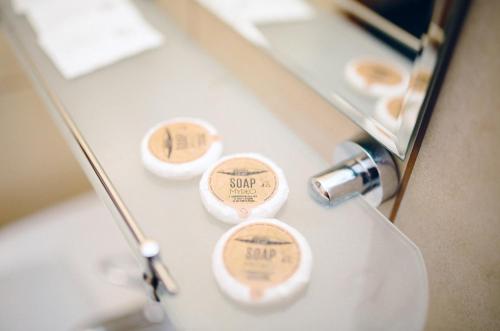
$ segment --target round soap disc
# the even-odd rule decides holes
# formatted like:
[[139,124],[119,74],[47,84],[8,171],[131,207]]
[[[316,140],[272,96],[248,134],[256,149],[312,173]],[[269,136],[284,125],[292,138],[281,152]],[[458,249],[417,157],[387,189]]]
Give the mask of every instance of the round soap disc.
[[202,173],[219,158],[222,152],[222,143],[214,127],[208,123],[199,119],[189,118],[175,118],[170,120],[160,123],[149,130],[142,141],[141,148],[142,161],[147,169],[160,177],[176,179],[186,179],[191,178]]
[[395,134],[401,127],[403,121],[415,123],[422,101],[423,101],[422,94],[410,94],[408,95],[398,95],[383,97],[378,100],[375,107],[375,117],[383,126]]
[[409,85],[411,90],[412,94],[422,99],[424,98],[430,83],[432,76],[432,75],[429,71],[421,69],[422,70],[418,70],[412,74]]
[[274,216],[287,200],[289,189],[283,171],[270,160],[258,154],[250,153],[231,155],[223,158],[209,168],[203,175],[200,182],[200,192],[202,201],[207,210],[215,217],[225,222],[233,224],[252,219]]
[[390,62],[379,59],[371,58],[362,58],[349,61],[345,68],[345,75],[347,80],[354,88],[367,95],[377,97],[404,93],[408,89],[409,83],[409,75],[407,71],[400,66]]
[[262,219],[243,222],[227,231],[219,240],[214,249],[212,266],[216,281],[223,292],[237,302],[252,305],[262,305],[279,303],[291,299],[303,289],[309,281],[312,267],[312,255],[310,247],[304,237],[296,230],[290,226],[275,219]]
[[381,124],[392,132],[396,132],[399,128],[401,123],[401,114],[403,103],[404,98],[403,94],[398,96],[394,96],[384,97],[378,100],[375,107],[375,116]]

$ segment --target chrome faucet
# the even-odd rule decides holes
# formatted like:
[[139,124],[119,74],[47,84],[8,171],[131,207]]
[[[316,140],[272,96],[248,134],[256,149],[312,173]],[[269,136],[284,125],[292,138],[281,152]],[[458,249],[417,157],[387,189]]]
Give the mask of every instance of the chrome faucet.
[[309,183],[311,193],[314,199],[319,202],[326,205],[335,205],[352,197],[359,194],[363,195],[370,204],[376,207],[394,195],[398,189],[399,183],[399,177],[397,167],[390,153],[384,148],[376,142],[368,138],[361,138],[355,142],[347,141],[340,144],[336,149],[334,155],[334,166],[312,177]]

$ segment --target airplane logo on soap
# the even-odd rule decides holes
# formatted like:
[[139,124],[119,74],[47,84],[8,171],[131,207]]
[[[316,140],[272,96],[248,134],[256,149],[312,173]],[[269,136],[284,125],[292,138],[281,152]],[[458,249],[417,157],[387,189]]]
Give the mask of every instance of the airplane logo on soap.
[[164,146],[166,150],[167,158],[170,159],[174,150],[174,140],[175,142],[175,150],[180,151],[185,150],[191,148],[196,148],[205,145],[205,137],[202,135],[198,135],[198,142],[193,142],[188,135],[180,133],[175,133],[173,137],[171,131],[167,128],[165,128]]
[[236,241],[253,244],[268,245],[287,245],[292,244],[292,242],[284,240],[270,238],[270,237],[254,235],[255,236],[248,236],[235,238]]
[[170,158],[172,152],[173,146],[173,142],[171,134],[169,129],[167,127],[165,130],[165,134],[166,134],[164,143],[167,150],[167,158]]
[[231,171],[218,171],[218,173],[231,176],[249,176],[256,175],[268,172],[267,170],[255,170],[243,169],[245,168],[240,169],[236,168]]

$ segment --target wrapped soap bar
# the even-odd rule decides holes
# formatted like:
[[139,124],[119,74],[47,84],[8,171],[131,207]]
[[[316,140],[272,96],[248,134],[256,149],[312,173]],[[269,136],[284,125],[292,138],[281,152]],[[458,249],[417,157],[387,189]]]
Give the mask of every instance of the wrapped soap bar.
[[218,285],[224,293],[237,302],[250,305],[265,305],[279,303],[289,300],[303,290],[309,281],[312,267],[312,255],[311,250],[305,238],[296,230],[290,226],[275,219],[262,219],[260,220],[246,221],[232,228],[223,235],[216,244],[213,254],[213,272]]
[[413,72],[409,85],[411,93],[411,97],[422,100],[424,98],[432,77],[432,75],[428,70],[421,69]]
[[223,148],[221,140],[213,126],[203,120],[191,118],[176,118],[160,123],[149,130],[143,139],[141,146],[141,153],[144,166],[153,173],[161,177],[175,179],[187,179],[201,174],[220,157]]
[[223,158],[213,165],[204,173],[200,182],[200,193],[202,201],[207,210],[215,217],[225,222],[234,224],[250,219],[274,216],[287,200],[289,189],[283,171],[272,161],[258,154],[251,153],[229,155]]
[[423,100],[424,96],[419,90],[416,90],[405,95],[396,95],[383,97],[378,100],[375,106],[375,118],[387,129],[394,133],[398,132],[402,125],[406,124],[410,130],[413,130],[414,124],[416,123]]
[[403,104],[404,96],[390,96],[388,97],[384,97],[378,100],[375,107],[375,117],[387,128],[393,132],[396,132],[400,125],[401,121],[401,113]]
[[374,58],[362,58],[349,61],[345,68],[345,75],[348,82],[357,90],[366,95],[374,97],[378,97],[390,95],[401,94],[407,90],[409,85],[409,73],[402,67],[392,62]]

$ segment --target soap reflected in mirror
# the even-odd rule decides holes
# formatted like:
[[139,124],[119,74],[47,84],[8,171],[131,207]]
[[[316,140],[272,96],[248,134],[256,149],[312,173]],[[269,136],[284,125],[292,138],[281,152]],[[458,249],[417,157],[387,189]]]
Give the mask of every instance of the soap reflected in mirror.
[[458,20],[466,1],[434,0],[234,0],[197,0],[205,7],[222,19],[249,41],[263,50],[333,105],[335,109],[342,112],[397,156],[404,159],[411,146],[424,111],[424,104],[440,58],[444,56],[444,47],[458,25],[452,23]]

